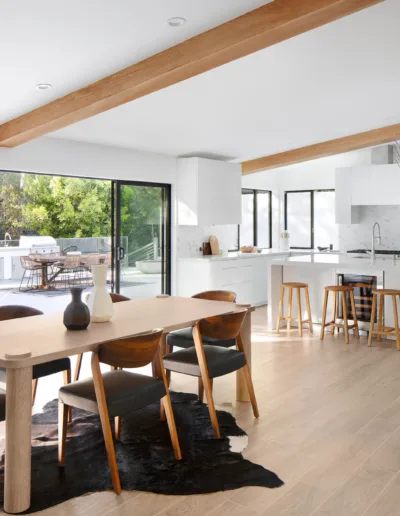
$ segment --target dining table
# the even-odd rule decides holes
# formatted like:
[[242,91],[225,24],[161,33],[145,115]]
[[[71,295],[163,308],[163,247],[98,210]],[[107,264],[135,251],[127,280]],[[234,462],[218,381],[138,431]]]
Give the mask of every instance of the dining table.
[[[41,284],[37,287],[41,290],[57,290],[53,283],[59,274],[62,270],[61,266],[58,271],[54,272],[49,276],[48,271],[50,266],[52,266],[56,263],[58,263],[62,266],[62,265],[69,257],[69,255],[46,254],[34,253],[29,255],[29,259],[41,265]],[[82,265],[84,265],[86,259],[92,255],[88,254],[79,254],[78,256],[80,257]],[[107,257],[106,253],[98,255],[99,263],[104,263]]]
[[[53,360],[95,350],[99,344],[116,340],[160,328],[164,329],[159,348],[161,356],[166,354],[166,335],[172,331],[192,326],[199,320],[228,313],[246,307],[247,313],[241,329],[241,333],[248,362],[251,366],[251,312],[255,309],[250,305],[242,305],[226,302],[161,295],[153,298],[128,301],[114,305],[114,315],[110,321],[103,323],[91,323],[87,329],[82,331],[67,331],[63,324],[63,313],[49,313],[24,319],[24,323],[17,319],[0,322],[0,367],[7,369],[6,380],[6,425],[5,448],[4,511],[13,514],[21,513],[29,508],[31,495],[31,429],[32,409],[31,404],[32,366]],[[236,398],[240,401],[249,401],[245,379],[241,370],[236,373]],[[156,356],[153,362],[153,376],[161,377],[160,362]]]

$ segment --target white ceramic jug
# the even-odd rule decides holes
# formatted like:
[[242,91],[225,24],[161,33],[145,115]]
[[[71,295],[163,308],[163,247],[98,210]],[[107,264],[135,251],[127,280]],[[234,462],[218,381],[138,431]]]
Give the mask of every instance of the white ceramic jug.
[[106,322],[110,320],[114,313],[114,307],[108,290],[106,284],[108,267],[105,263],[100,265],[91,265],[94,283],[94,288],[90,295],[87,303],[88,305],[91,316],[91,322]]

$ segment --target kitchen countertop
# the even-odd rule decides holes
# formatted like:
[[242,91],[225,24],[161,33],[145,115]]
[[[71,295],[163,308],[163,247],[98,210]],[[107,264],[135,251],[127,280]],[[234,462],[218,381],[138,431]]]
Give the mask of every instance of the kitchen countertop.
[[[235,260],[244,259],[269,258],[268,257],[272,258],[280,256],[285,256],[285,257],[306,255],[315,254],[322,254],[317,250],[297,250],[283,251],[278,248],[273,248],[269,249],[265,249],[260,253],[252,253],[230,252],[226,255],[211,255],[192,257],[181,257],[177,260],[184,261],[191,261],[195,260],[206,261]],[[328,254],[332,255],[335,253],[330,253]]]
[[308,266],[327,268],[331,267],[336,268],[346,268],[353,269],[357,271],[393,271],[397,269],[400,274],[400,258],[394,262],[392,257],[388,258],[377,258],[373,262],[370,256],[359,258],[361,257],[352,257],[345,254],[334,254],[320,253],[311,255],[295,256],[283,258],[276,258],[271,260],[269,264],[272,265],[295,266]]

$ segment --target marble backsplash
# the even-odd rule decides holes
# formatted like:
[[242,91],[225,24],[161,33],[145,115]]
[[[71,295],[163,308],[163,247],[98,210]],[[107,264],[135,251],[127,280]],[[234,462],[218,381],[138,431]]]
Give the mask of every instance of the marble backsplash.
[[202,247],[203,242],[208,242],[210,235],[215,235],[219,241],[220,249],[225,251],[237,249],[238,237],[238,225],[223,225],[219,226],[209,226],[205,227],[197,226],[178,226],[176,230],[177,238],[177,257],[197,257],[202,254],[199,249]]
[[371,248],[372,229],[375,222],[379,222],[381,228],[382,248],[393,249],[400,250],[400,206],[366,206],[360,208],[360,224],[352,225],[339,225],[339,247],[342,250],[359,249],[366,247]]

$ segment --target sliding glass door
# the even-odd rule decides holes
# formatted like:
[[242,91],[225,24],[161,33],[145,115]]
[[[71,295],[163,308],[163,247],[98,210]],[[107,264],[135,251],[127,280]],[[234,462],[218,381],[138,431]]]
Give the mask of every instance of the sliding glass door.
[[116,181],[114,185],[114,194],[115,214],[114,225],[115,237],[114,264],[115,268],[114,279],[114,290],[132,299],[149,297],[170,293],[170,186],[161,184],[121,182]]

